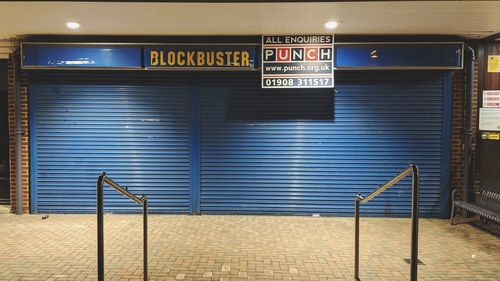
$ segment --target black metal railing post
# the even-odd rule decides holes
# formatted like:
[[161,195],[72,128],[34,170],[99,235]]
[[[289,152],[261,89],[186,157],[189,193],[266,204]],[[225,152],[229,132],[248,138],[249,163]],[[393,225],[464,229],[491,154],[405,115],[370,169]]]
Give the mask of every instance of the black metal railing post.
[[104,281],[104,225],[103,227],[104,219],[104,213],[103,190],[103,184],[105,173],[98,177],[97,186],[97,245],[98,275],[98,281]]
[[417,281],[418,263],[418,243],[419,221],[419,171],[418,167],[410,162],[410,166],[412,170],[412,210],[411,245],[411,255],[410,264],[411,268],[410,273],[410,281]]
[[98,281],[104,281],[104,194],[103,185],[105,183],[112,187],[136,203],[143,206],[143,255],[144,277],[144,281],[148,281],[148,246],[147,242],[148,238],[148,197],[145,195],[139,198],[129,192],[128,189],[121,186],[107,177],[105,171],[99,177],[97,181],[97,258],[98,268],[97,273],[98,277]]
[[363,199],[360,194],[358,194],[355,199],[355,251],[354,266],[355,264],[354,275],[355,279],[359,281],[359,238],[360,234],[359,227],[360,229],[359,223],[360,219],[360,201]]
[[148,281],[148,228],[148,199],[146,195],[142,195],[141,202],[142,200],[143,208],[143,259],[144,277],[144,281]]
[[411,239],[410,280],[413,281],[417,281],[418,251],[419,202],[419,191],[420,187],[419,180],[419,171],[418,166],[410,162],[409,167],[392,179],[372,192],[364,198],[359,194],[355,198],[355,239],[354,275],[355,279],[359,281],[359,259],[360,215],[360,203],[366,203],[382,193],[389,188],[403,179],[410,174],[412,174],[412,197],[411,218],[412,222],[411,227]]

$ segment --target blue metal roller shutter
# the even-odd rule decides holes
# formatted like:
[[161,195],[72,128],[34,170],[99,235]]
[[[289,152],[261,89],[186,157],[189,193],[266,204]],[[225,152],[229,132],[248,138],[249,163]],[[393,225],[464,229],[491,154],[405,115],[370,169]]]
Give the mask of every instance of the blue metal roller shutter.
[[[425,216],[436,216],[440,214],[440,194],[446,189],[448,150],[445,123],[445,113],[449,105],[446,81],[443,74],[432,75],[416,74],[395,75],[391,72],[380,75],[373,73],[338,75],[333,104],[334,119],[326,120],[274,119],[249,121],[228,119],[229,106],[236,99],[243,99],[239,102],[253,107],[251,91],[260,92],[258,78],[232,80],[232,86],[205,87],[202,93],[201,130],[201,213],[272,213],[305,214],[317,213],[340,215],[353,214],[353,197],[359,192],[365,195],[407,167],[409,161],[419,164],[421,171],[421,214]],[[370,215],[404,216],[409,214],[411,203],[410,179],[406,179],[363,207],[363,214]],[[311,99],[309,103],[301,100],[303,107],[313,106],[321,101]],[[237,94],[246,87],[247,96]],[[275,90],[263,94],[272,95],[280,90]]]
[[[106,171],[112,179],[125,186],[134,194],[147,194],[150,198],[150,208],[152,212],[189,213],[189,130],[188,89],[184,87],[162,86],[76,85],[69,85],[30,85],[31,167],[32,211],[44,213],[53,212],[95,212],[95,186],[97,177],[102,171]],[[105,188],[105,210],[111,212],[133,212],[140,211],[139,207],[129,200],[108,187]]]

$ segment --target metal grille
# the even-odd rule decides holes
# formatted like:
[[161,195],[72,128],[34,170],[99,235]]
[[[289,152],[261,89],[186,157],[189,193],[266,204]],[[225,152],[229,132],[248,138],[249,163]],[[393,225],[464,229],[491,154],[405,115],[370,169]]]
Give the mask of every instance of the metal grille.
[[[188,92],[186,88],[163,86],[77,85],[31,85],[30,90],[31,118],[31,168],[32,210],[36,212],[95,212],[95,179],[103,170],[112,173],[114,178],[135,194],[149,194],[151,212],[185,213],[189,212],[189,137]],[[119,195],[106,188],[106,212],[140,212],[140,208]]]
[[[259,113],[255,102],[243,102],[252,96],[252,92],[261,93],[257,79],[232,79],[230,84],[204,87],[202,91],[201,208],[201,213],[267,213],[352,215],[353,196],[360,192],[367,193],[397,172],[410,161],[419,163],[422,171],[421,215],[438,216],[440,209],[440,193],[442,188],[447,188],[442,181],[442,162],[447,163],[442,150],[444,140],[443,127],[444,78],[439,75],[377,75],[373,72],[368,75],[344,75],[338,78],[336,92],[329,90],[330,99],[310,89],[310,98],[301,100],[301,107],[325,110],[320,104],[327,104],[333,108],[333,118],[321,120],[302,119],[298,116],[279,116],[262,120],[234,120],[228,118],[229,104],[239,103],[247,105],[246,112]],[[376,199],[363,210],[364,215],[410,215],[411,191],[402,186],[409,183],[405,180]],[[283,89],[266,92],[267,99],[275,98],[272,104],[286,103],[296,97],[292,93],[284,94]]]

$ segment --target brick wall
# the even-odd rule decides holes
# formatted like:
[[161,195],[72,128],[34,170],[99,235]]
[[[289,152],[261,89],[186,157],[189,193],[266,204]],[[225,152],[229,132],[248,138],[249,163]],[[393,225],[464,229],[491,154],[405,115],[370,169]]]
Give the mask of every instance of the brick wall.
[[[451,190],[458,187],[459,191],[456,197],[463,198],[463,182],[464,172],[463,168],[464,154],[465,112],[465,94],[466,96],[465,83],[467,78],[465,71],[458,71],[453,74],[453,89],[452,112],[451,149],[451,157],[450,170],[451,174],[450,186]],[[474,89],[472,104],[472,129],[473,133],[472,140],[472,174],[474,181],[474,186],[477,191],[479,184],[476,174],[475,162],[478,119],[478,66],[476,62],[475,68]]]
[[480,103],[479,105],[480,100],[479,89],[479,64],[476,60],[474,67],[474,79],[473,83],[474,85],[472,103],[472,133],[473,131],[472,140],[472,162],[471,166],[472,172],[471,174],[473,179],[474,189],[475,191],[479,191],[480,187],[480,181],[478,177],[476,161],[477,153],[476,154],[477,148],[477,144],[479,121],[479,111]]
[[[22,174],[23,196],[23,209],[25,213],[29,213],[29,152],[28,107],[28,83],[26,73],[21,73],[19,78],[21,82],[21,118],[22,128],[24,132],[22,136]],[[13,57],[11,56],[8,67],[8,111],[9,133],[10,185],[11,211],[15,212],[16,208],[16,183],[15,142],[15,118],[14,103],[15,105],[14,92],[15,85],[14,82],[14,64]]]
[[465,72],[460,71],[453,74],[453,87],[452,110],[451,149],[451,163],[450,167],[451,177],[450,184],[452,189],[462,187],[463,185],[463,156],[464,134],[465,108]]

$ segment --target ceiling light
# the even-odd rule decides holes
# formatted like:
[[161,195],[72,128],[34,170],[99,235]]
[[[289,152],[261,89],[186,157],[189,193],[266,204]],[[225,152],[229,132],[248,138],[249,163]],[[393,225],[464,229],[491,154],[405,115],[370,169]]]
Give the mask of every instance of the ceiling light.
[[325,23],[324,26],[328,29],[333,29],[337,27],[338,26],[338,22],[336,21],[329,21]]
[[68,28],[73,29],[78,29],[80,27],[80,23],[76,22],[67,22],[66,25]]

